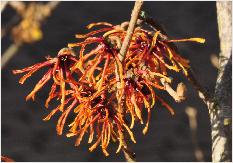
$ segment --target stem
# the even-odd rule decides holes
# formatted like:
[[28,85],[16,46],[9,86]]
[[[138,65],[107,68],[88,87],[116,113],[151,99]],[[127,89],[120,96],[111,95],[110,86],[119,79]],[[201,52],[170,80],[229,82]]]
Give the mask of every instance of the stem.
[[127,52],[130,42],[132,38],[133,33],[135,28],[135,26],[137,22],[138,17],[141,9],[141,7],[143,3],[143,1],[136,1],[134,7],[134,8],[132,12],[131,17],[127,31],[126,37],[124,39],[122,46],[120,50],[119,57],[120,61],[123,62]]
[[[139,0],[135,2],[134,8],[132,12],[131,17],[127,31],[126,36],[122,44],[120,51],[118,55],[120,62],[123,63],[128,50],[129,45],[132,38],[135,27],[143,2],[144,1]],[[136,161],[135,155],[134,152],[131,151],[127,145],[127,144],[125,139],[123,135],[123,140],[122,140],[124,148],[123,149],[124,154],[126,161],[131,162]],[[118,106],[120,106],[122,103],[118,95],[119,95],[119,91],[123,89],[122,87],[121,89],[121,82],[124,80],[120,78],[119,65],[116,63],[115,62],[116,67],[115,71],[116,75],[117,85],[117,90]],[[122,115],[124,118],[124,106],[121,106],[123,107],[117,107],[120,108],[119,111]]]

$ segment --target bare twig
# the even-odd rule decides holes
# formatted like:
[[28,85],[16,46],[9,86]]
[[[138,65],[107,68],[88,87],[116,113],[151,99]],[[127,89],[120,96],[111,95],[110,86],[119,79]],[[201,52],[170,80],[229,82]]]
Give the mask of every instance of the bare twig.
[[203,162],[204,160],[204,155],[200,147],[199,146],[197,136],[197,113],[196,109],[191,107],[187,107],[185,110],[186,113],[189,119],[189,123],[191,134],[191,138],[194,148],[194,153],[196,158],[198,162]]
[[[132,12],[131,17],[127,31],[126,36],[122,44],[120,51],[118,55],[120,62],[122,62],[123,63],[132,37],[137,21],[143,2],[141,0],[135,2],[134,8]],[[124,148],[123,149],[124,154],[126,161],[131,162],[136,160],[134,152],[131,151],[127,145],[125,138],[123,136],[123,140],[122,140]],[[116,71],[115,69],[116,74],[117,86],[117,90],[118,106],[120,106],[122,104],[119,99],[119,91],[122,90],[121,85],[121,81],[123,81],[122,77],[120,75],[120,65],[116,63]],[[123,116],[124,110],[124,106],[122,107],[118,107],[121,108],[119,111]]]
[[137,21],[141,8],[141,7],[143,3],[143,1],[139,0],[141,1],[136,1],[134,7],[133,12],[132,10],[131,18],[129,24],[129,28],[128,26],[126,37],[124,39],[122,46],[120,50],[119,57],[119,58],[122,63],[125,57],[131,40]]

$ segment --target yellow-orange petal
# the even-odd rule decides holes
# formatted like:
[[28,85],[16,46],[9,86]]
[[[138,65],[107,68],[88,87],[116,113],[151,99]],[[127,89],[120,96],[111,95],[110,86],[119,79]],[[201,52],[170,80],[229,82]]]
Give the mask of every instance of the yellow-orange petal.
[[133,133],[130,129],[126,124],[123,124],[123,125],[126,129],[130,136],[131,140],[135,143],[136,143],[136,141],[134,137]]
[[101,136],[100,135],[98,139],[89,149],[89,151],[92,152],[99,144],[101,140]]
[[94,27],[95,26],[105,25],[106,26],[113,26],[113,25],[107,22],[98,22],[96,23],[92,23],[87,26],[87,29],[90,29]]
[[186,38],[188,39],[184,39],[172,40],[168,40],[165,42],[184,42],[191,41],[201,43],[205,43],[205,39],[203,38]]

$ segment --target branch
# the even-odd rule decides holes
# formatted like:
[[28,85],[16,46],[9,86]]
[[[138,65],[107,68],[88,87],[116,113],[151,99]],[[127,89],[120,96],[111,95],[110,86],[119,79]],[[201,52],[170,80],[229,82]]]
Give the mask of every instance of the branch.
[[[123,63],[128,50],[129,45],[132,38],[133,33],[135,28],[140,11],[141,7],[142,7],[143,1],[140,0],[135,2],[134,8],[132,12],[131,17],[127,31],[126,36],[122,44],[118,57],[121,63]],[[116,64],[115,74],[116,72],[117,88],[117,94],[119,113],[124,114],[124,106],[121,107],[122,102],[119,96],[120,93],[118,92],[123,89],[121,85],[121,82],[123,82],[123,78],[120,73],[120,66],[122,66],[123,65],[119,65],[116,61],[115,66]],[[124,154],[126,161],[130,162],[135,161],[136,161],[135,157],[135,153],[131,151],[127,145],[126,140],[123,135],[123,140],[122,140],[124,148],[123,149]]]

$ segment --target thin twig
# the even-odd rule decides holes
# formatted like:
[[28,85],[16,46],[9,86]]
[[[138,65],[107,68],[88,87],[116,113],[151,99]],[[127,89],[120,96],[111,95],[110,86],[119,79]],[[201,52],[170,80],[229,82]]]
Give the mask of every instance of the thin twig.
[[[122,44],[120,51],[118,55],[120,62],[124,63],[124,59],[128,50],[129,45],[132,38],[132,37],[135,27],[143,2],[143,1],[140,0],[135,2],[134,8],[132,12],[131,17],[127,31],[126,36]],[[127,145],[124,135],[122,141],[124,146],[123,150],[126,161],[131,162],[136,160],[134,152],[131,151]],[[118,105],[121,105],[121,103],[119,99],[119,91],[122,90],[121,85],[121,81],[124,80],[120,78],[120,76],[119,67],[121,66],[116,63],[116,71],[115,69],[116,75],[117,85],[117,89]],[[122,107],[118,107],[122,109],[120,110],[119,111],[122,115],[124,112],[124,106]]]
[[141,9],[141,7],[143,3],[143,1],[136,1],[134,7],[133,12],[132,10],[131,18],[129,24],[129,28],[128,26],[126,37],[124,39],[122,46],[120,50],[119,57],[119,58],[122,63],[126,55],[130,42],[132,38],[133,33],[135,28],[135,26],[137,22],[138,17]]

